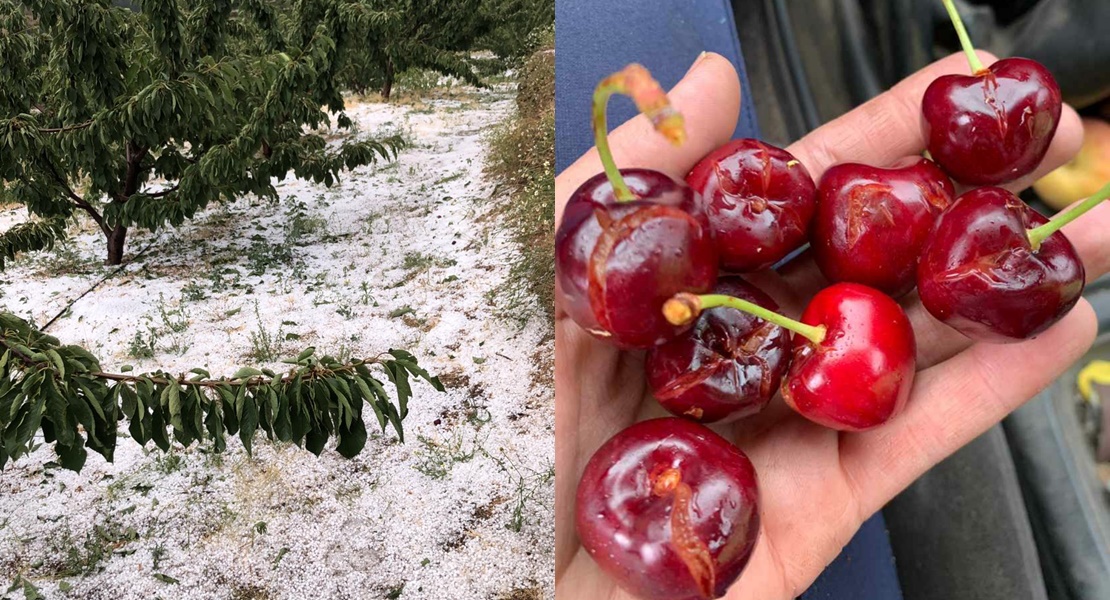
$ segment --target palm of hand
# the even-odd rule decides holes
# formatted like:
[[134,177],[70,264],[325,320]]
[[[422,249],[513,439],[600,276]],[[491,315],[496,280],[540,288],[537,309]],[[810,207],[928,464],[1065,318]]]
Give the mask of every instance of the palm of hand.
[[[837,555],[863,521],[922,473],[998,421],[1053,380],[1083,353],[1093,340],[1095,327],[1092,309],[1083,301],[1062,321],[1035,340],[1003,346],[975,345],[930,317],[913,295],[902,302],[913,323],[918,343],[918,373],[907,410],[879,428],[861,433],[839,433],[809,422],[789,409],[778,397],[758,416],[713,429],[738,445],[751,459],[759,475],[761,532],[749,565],[727,598],[793,598],[803,591]],[[556,495],[556,580],[557,597],[631,599],[581,548],[574,533],[574,498],[577,482],[590,456],[606,439],[634,422],[665,414],[652,397],[643,376],[643,352],[622,352],[590,336],[557,309],[556,338]],[[905,140],[889,136],[873,147],[852,147],[849,132],[866,135],[863,117],[873,121],[886,110],[902,121],[922,90],[936,75],[957,69],[958,61],[945,59],[923,70],[881,97],[817,131],[789,149],[817,176],[831,164],[852,160],[881,164],[921,150],[923,146],[915,126],[901,126]],[[642,158],[636,166],[659,167],[678,177],[701,156],[720,143],[719,131],[732,131],[709,117],[698,119],[698,103],[719,106],[722,101],[698,76],[721,79],[712,69],[732,70],[723,60],[715,59],[690,72],[671,97],[688,118],[692,147],[671,158],[671,164],[651,164],[656,158]],[[796,260],[780,273],[765,272],[745,277],[775,298],[785,315],[797,317],[813,294],[826,284],[810,259]],[[1064,229],[1087,264],[1089,278],[1097,277],[1110,266],[1110,250],[1099,239],[1098,229],[1110,221],[1110,209],[1104,207]],[[1074,152],[1078,127],[1074,113],[1067,109],[1052,149],[1036,176],[1058,165]],[[587,155],[557,180],[557,196],[562,203],[578,184],[597,170],[596,156]],[[649,139],[645,124],[632,122],[614,134],[614,146],[620,151],[621,140]],[[838,142],[852,151],[845,156],[830,150],[830,144]],[[658,157],[661,152],[646,141],[643,156]],[[697,136],[700,128],[718,133]]]

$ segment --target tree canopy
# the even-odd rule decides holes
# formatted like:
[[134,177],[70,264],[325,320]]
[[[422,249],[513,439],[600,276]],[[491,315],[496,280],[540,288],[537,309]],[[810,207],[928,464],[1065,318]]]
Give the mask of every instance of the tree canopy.
[[275,197],[274,180],[290,175],[332,185],[342,170],[393,157],[402,145],[400,138],[346,140],[329,146],[319,129],[330,127],[334,113],[337,127],[350,127],[335,76],[355,47],[360,53],[370,31],[389,24],[391,17],[368,2],[336,0],[301,0],[290,14],[263,0],[215,0],[188,7],[172,0],[144,0],[138,12],[106,1],[44,0],[21,2],[2,0],[0,4],[0,120],[0,178],[9,197],[26,206],[32,220],[0,234],[0,260],[20,252],[48,248],[64,234],[64,222],[78,212],[88,213],[107,239],[107,263],[120,264],[128,227],[155,229],[184,222],[212,202],[250,194]]

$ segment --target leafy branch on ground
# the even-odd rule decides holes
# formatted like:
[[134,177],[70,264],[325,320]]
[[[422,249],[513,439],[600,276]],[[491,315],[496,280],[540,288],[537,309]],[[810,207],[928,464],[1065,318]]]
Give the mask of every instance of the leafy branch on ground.
[[[348,458],[360,453],[368,439],[362,409],[370,407],[383,431],[391,424],[403,442],[403,424],[411,394],[410,375],[423,379],[442,392],[444,388],[438,379],[419,366],[416,358],[406,351],[394,349],[377,357],[342,363],[329,356],[317,357],[312,347],[285,361],[291,368],[282,375],[268,369],[242,368],[230,377],[214,378],[201,367],[176,375],[162,371],[140,374],[104,372],[98,360],[82,347],[63,344],[14,315],[0,312],[0,466],[31,451],[36,433],[41,430],[46,442],[54,444],[62,466],[79,472],[90,448],[111,462],[117,440],[117,420],[128,419],[131,438],[143,445],[151,441],[164,452],[170,450],[171,438],[184,446],[208,440],[216,453],[226,450],[226,437],[238,435],[249,454],[256,431],[265,431],[271,440],[296,443],[319,456],[330,436],[337,436],[337,452]],[[379,373],[395,388],[396,402],[390,399]],[[379,367],[378,376],[370,367]]]

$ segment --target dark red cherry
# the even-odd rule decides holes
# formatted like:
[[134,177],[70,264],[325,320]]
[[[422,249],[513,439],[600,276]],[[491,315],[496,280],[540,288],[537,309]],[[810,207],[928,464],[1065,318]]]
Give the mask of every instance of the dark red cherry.
[[[788,330],[747,313],[729,307],[719,307],[704,311],[689,331],[649,352],[646,362],[647,379],[655,397],[663,407],[673,414],[702,422],[730,421],[757,413],[763,409],[777,392],[790,359],[790,336]],[[779,309],[774,301],[755,286],[738,277],[727,277],[719,280],[713,292],[740,298],[772,310]]]
[[698,197],[691,189],[659,172],[641,169],[620,170],[628,187],[639,199],[626,202],[616,201],[611,184],[603,173],[586,181],[568,201],[555,239],[556,273],[568,315],[586,330],[623,348],[648,348],[673,338],[689,327],[670,325],[661,313],[662,304],[676,293],[684,291],[704,292],[712,289],[717,277],[717,256]]
[[1062,101],[1059,87],[1050,72],[1040,63],[1025,58],[1005,58],[972,75],[944,75],[932,82],[926,90],[921,103],[928,150],[933,159],[955,180],[968,185],[995,185],[1015,180],[1032,172],[1044,157],[1060,120]]
[[687,183],[705,198],[707,213],[720,256],[721,264],[725,269],[738,272],[752,271],[769,267],[806,242],[815,207],[815,185],[806,168],[788,152],[755,139],[742,139],[732,141],[708,154],[687,175]]
[[795,335],[793,360],[782,388],[783,397],[787,404],[807,419],[834,429],[854,431],[872,428],[885,422],[902,410],[909,396],[915,372],[915,337],[910,321],[898,303],[879,291],[857,284],[838,282],[814,296],[801,317],[803,324],[825,327],[824,338],[818,342],[801,335]]
[[583,547],[605,572],[640,600],[698,600],[721,597],[742,572],[756,543],[760,523],[756,474],[750,461],[739,449],[704,426],[674,417],[640,422],[616,434],[595,453],[586,466],[577,490],[576,519],[577,531]]
[[1012,342],[1035,336],[1063,317],[1077,302],[1084,287],[1084,268],[1070,242],[1060,232],[1050,235],[1034,250],[1027,230],[1048,222],[1013,194],[1001,188],[985,187],[962,194],[940,217],[922,253],[917,280],[922,303],[932,315],[977,341]]
[[923,245],[938,215],[953,201],[955,190],[950,180],[934,162],[920,157],[908,157],[887,168],[850,163],[836,165],[826,171],[819,183],[817,209],[811,236],[813,255],[823,274],[832,282],[854,282],[869,286],[895,297],[908,293],[915,285],[917,260]]

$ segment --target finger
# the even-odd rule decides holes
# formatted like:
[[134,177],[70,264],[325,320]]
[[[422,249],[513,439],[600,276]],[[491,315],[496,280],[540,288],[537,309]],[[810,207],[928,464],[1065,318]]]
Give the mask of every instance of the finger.
[[[919,154],[927,147],[921,123],[921,102],[925,89],[938,77],[946,74],[969,73],[966,58],[960,52],[941,59],[909,76],[889,90],[848,113],[822,126],[788,148],[807,168],[817,181],[830,166],[844,162],[855,162],[883,166],[906,156]],[[1041,165],[1031,174],[1005,187],[1016,192],[1029,186],[1036,179],[1069,160],[1077,152],[1082,140],[1082,127],[1078,116],[1070,106],[1065,105],[1062,110],[1060,124]],[[976,51],[986,65],[998,60],[991,53]]]
[[[892,88],[842,116],[818,128],[788,148],[807,168],[816,181],[831,166],[844,162],[858,162],[881,167],[908,155],[920,154],[925,148],[926,144],[921,124],[921,101],[925,90],[938,76],[970,72],[964,54],[953,54],[927,66],[904,79]],[[986,65],[998,60],[993,55],[979,50],[978,55]]]
[[1009,345],[975,344],[947,361],[918,374],[910,401],[904,412],[879,428],[858,434],[842,434],[840,438],[841,465],[860,502],[861,518],[870,515],[927,470],[988,429],[1046,387],[1087,351],[1094,341],[1097,327],[1094,310],[1082,299],[1075,310],[1037,339]]
[[[1087,283],[1099,278],[1110,272],[1110,241],[1105,233],[1110,230],[1110,202],[1103,202],[1086,214],[1060,229],[1073,245],[1084,266]],[[918,368],[923,369],[941,363],[971,345],[972,341],[930,315],[917,300],[907,306],[907,313],[914,327],[918,345]]]
[[[718,54],[704,53],[694,64],[690,70],[668,95],[673,106],[684,116],[687,138],[683,145],[675,147],[654,131],[648,119],[641,114],[610,132],[609,141],[615,161],[620,168],[638,167],[660,170],[677,179],[682,179],[698,160],[715,148],[727,142],[735,128],[739,114],[741,91],[739,79],[731,62]],[[584,181],[603,170],[595,148],[591,149],[556,178],[556,220],[561,219],[562,209],[569,197]]]

